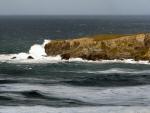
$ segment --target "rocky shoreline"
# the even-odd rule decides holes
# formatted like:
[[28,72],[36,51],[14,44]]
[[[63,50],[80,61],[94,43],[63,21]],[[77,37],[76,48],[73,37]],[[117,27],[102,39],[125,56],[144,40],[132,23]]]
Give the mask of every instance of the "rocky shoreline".
[[149,60],[150,62],[150,33],[142,33],[140,34],[120,35],[100,35],[85,37],[80,38],[76,39],[62,40],[51,40],[51,42],[47,43],[44,48],[47,55],[48,56],[52,56],[61,55],[62,59],[66,59],[67,60],[71,58],[81,58],[87,60],[107,60],[120,59],[118,60],[127,59],[134,59],[135,61],[142,60]]

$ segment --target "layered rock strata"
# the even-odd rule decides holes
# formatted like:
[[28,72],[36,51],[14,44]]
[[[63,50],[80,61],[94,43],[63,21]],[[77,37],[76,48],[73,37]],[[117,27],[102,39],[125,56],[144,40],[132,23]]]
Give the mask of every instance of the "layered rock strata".
[[52,56],[61,55],[62,59],[76,58],[80,58],[88,60],[100,60],[104,59],[106,60],[121,59],[125,59],[144,60],[150,60],[150,33],[143,33],[143,34],[123,35],[100,35],[88,37],[78,38],[80,39],[61,40],[53,40],[45,45],[45,51],[48,56]]

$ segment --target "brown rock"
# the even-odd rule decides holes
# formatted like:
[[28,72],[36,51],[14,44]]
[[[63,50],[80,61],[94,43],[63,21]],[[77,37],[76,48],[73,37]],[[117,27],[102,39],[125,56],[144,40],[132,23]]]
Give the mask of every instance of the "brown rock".
[[69,60],[70,56],[70,54],[68,53],[64,54],[62,54],[61,57],[62,59]]
[[149,33],[145,35],[144,43],[146,47],[150,48],[150,34]]
[[150,34],[148,33],[144,33],[146,34],[142,34],[124,35],[99,35],[91,37],[85,37],[77,39],[67,40],[53,40],[49,43],[45,45],[45,51],[49,57],[50,56],[61,55],[62,59],[77,58],[81,58],[89,60],[93,60],[110,59],[126,59],[145,60],[149,60],[150,58]]

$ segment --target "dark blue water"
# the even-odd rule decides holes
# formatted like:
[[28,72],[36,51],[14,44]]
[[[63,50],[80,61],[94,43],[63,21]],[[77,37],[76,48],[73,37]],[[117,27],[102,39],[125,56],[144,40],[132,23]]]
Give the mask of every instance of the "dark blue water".
[[13,61],[7,58],[11,54],[16,54],[22,52],[28,52],[31,46],[36,43],[40,44],[43,43],[44,39],[65,39],[76,38],[84,36],[99,34],[128,34],[150,32],[150,16],[1,16],[0,19],[0,112],[3,113],[75,113],[114,113],[138,113],[136,112],[145,113],[149,113],[150,109],[150,69],[150,65],[148,64],[130,63],[126,61],[125,63],[118,62],[114,63],[109,62],[105,63],[99,62],[88,62],[76,60],[77,61],[62,61],[58,59],[44,60],[40,61],[36,60],[32,61],[24,60],[19,60]]

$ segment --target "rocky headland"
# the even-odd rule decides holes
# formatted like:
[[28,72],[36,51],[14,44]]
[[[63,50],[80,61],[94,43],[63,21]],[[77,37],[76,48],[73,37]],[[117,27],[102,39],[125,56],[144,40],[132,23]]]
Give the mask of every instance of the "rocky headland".
[[150,33],[140,33],[142,34],[138,34],[120,35],[111,35],[113,34],[107,35],[100,35],[84,37],[75,39],[63,40],[53,40],[45,45],[45,51],[48,56],[52,56],[61,55],[62,59],[76,58],[80,58],[88,60],[107,60],[120,59],[118,60],[127,59],[133,59],[137,61],[140,60],[150,60]]

